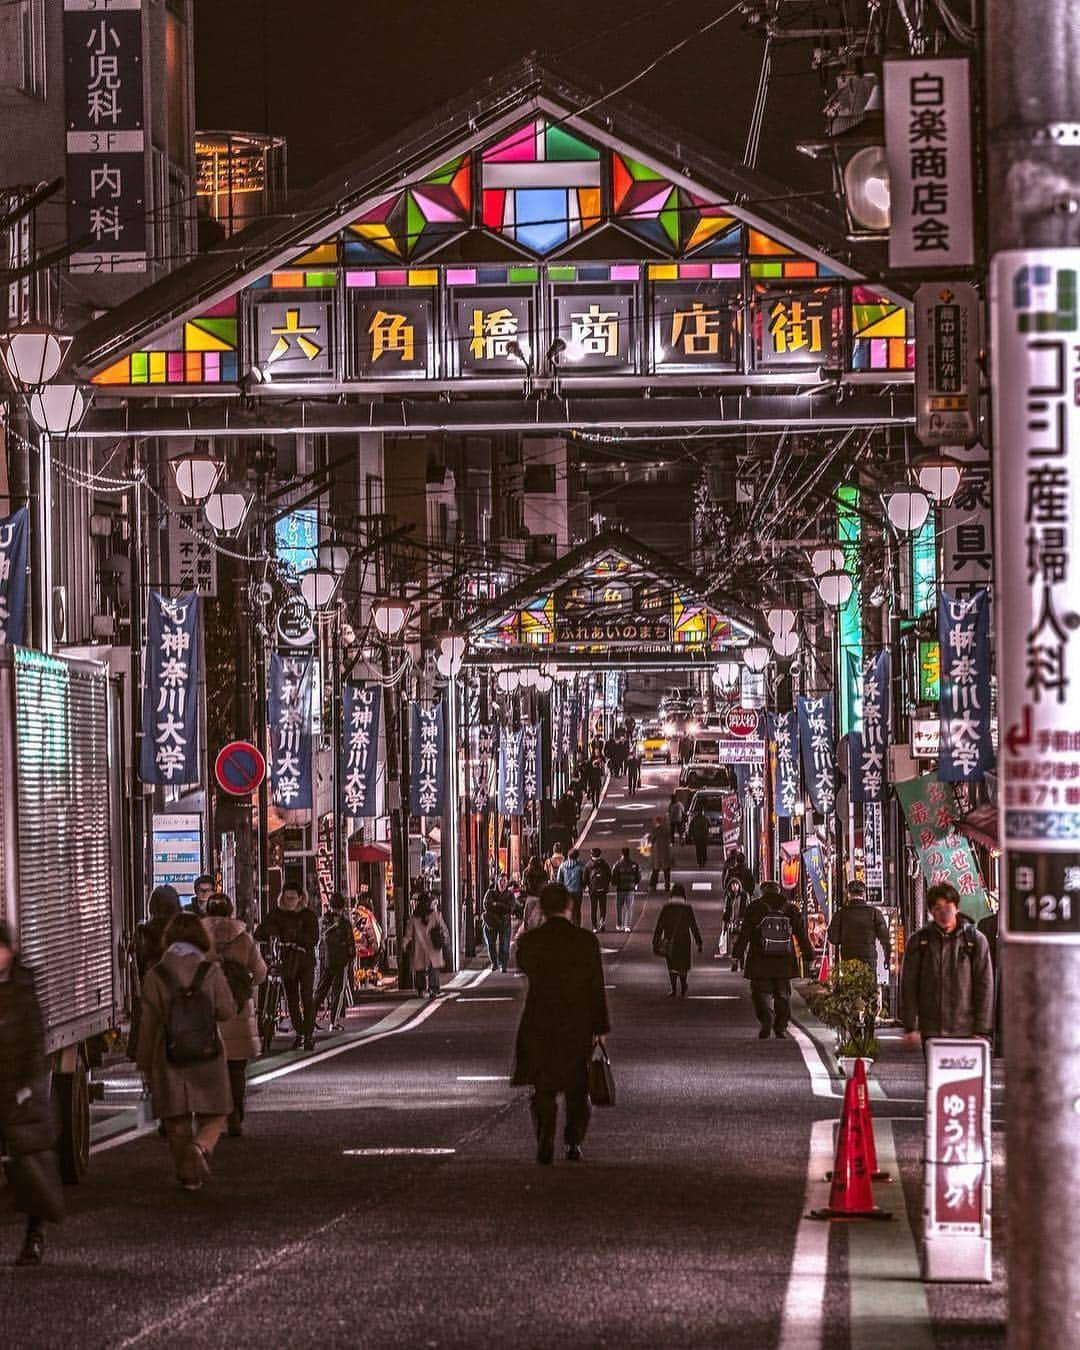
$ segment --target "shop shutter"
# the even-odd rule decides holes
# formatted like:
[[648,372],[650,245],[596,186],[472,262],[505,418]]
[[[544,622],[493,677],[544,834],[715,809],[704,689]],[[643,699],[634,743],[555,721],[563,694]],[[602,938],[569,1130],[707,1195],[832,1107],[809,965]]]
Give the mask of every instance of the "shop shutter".
[[19,941],[24,961],[35,973],[50,1050],[76,1041],[109,1024],[114,998],[113,983],[108,685],[105,674],[19,648],[15,654]]

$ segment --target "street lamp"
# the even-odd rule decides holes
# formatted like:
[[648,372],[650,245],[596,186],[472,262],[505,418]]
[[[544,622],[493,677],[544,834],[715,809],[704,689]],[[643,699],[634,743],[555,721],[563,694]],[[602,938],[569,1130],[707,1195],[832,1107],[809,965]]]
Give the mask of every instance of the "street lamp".
[[796,615],[794,611],[784,607],[774,607],[764,612],[767,625],[774,636],[780,637],[793,631],[796,623]]
[[799,647],[799,637],[793,628],[786,631],[775,633],[772,640],[772,647],[775,655],[783,659],[789,659],[794,656]]
[[169,460],[177,490],[184,502],[191,505],[203,505],[217,489],[223,475],[225,466],[223,461],[215,458],[207,451],[196,448]]
[[301,592],[310,610],[314,611],[327,609],[332,604],[341,578],[333,572],[317,568],[302,572],[299,579]]
[[341,578],[348,568],[349,558],[349,550],[334,536],[318,544],[317,554],[319,570],[331,573],[336,577]]
[[749,646],[743,652],[743,662],[748,670],[756,674],[764,672],[770,661],[769,649],[763,645],[754,644]]
[[853,590],[853,583],[850,574],[843,570],[830,570],[817,578],[817,587],[822,600],[830,609],[838,610],[844,606],[850,598]]
[[813,550],[810,556],[810,563],[815,578],[819,578],[827,572],[844,569],[845,557],[843,549],[838,547],[826,547]]
[[510,668],[499,671],[496,677],[496,686],[501,693],[509,695],[518,689],[520,681],[518,672],[514,668]]
[[387,643],[396,641],[403,631],[410,615],[412,607],[408,601],[392,598],[384,598],[374,602],[371,613],[372,621],[378,633]]
[[205,501],[203,509],[207,520],[216,532],[228,536],[235,535],[242,529],[253,500],[253,494],[235,490],[224,492],[215,492],[210,494]]
[[24,390],[35,389],[51,382],[58,372],[73,340],[71,336],[59,335],[46,325],[27,325],[0,336],[0,357],[12,382]]
[[908,488],[898,488],[883,495],[883,501],[888,519],[896,532],[902,537],[913,535],[921,529],[929,514],[930,508],[930,498],[923,490]]
[[76,431],[82,420],[86,410],[86,399],[81,389],[76,384],[49,384],[38,389],[29,396],[29,409],[31,418],[40,430],[52,436],[65,437]]
[[459,675],[462,668],[467,642],[463,636],[455,634],[447,634],[440,639],[440,652],[436,662],[440,674],[449,679],[454,679]]
[[730,688],[738,683],[740,672],[740,666],[738,662],[733,660],[721,660],[714,665],[712,678],[715,685],[719,688]]
[[961,468],[955,462],[944,458],[928,457],[917,462],[916,467],[918,486],[934,503],[943,504],[951,500],[959,487],[961,479]]

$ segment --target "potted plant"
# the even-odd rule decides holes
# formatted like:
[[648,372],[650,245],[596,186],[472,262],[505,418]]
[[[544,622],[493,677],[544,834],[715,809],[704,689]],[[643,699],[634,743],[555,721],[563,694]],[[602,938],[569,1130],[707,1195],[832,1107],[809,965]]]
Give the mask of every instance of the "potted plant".
[[814,1002],[814,1011],[836,1034],[836,1058],[845,1076],[850,1076],[858,1059],[864,1059],[868,1072],[881,1049],[875,1034],[875,1021],[878,1003],[877,973],[865,963],[857,960],[845,960],[834,966],[822,991]]

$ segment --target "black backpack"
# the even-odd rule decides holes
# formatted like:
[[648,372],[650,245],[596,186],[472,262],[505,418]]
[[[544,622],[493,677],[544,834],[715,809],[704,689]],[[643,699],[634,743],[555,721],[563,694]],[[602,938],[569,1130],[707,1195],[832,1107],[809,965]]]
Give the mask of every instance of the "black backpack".
[[218,1058],[222,1051],[212,1000],[202,986],[211,968],[211,963],[204,961],[199,965],[191,985],[185,988],[176,983],[170,973],[165,977],[172,986],[172,995],[165,1015],[165,1041],[166,1057],[169,1063],[179,1067],[208,1062]]
[[763,955],[769,957],[781,957],[790,955],[793,933],[790,917],[781,911],[770,911],[758,924],[758,934]]
[[[254,988],[252,973],[246,964],[234,957],[222,955],[222,969],[234,999],[237,1013],[244,1013]],[[224,944],[223,951],[233,944],[229,943]]]

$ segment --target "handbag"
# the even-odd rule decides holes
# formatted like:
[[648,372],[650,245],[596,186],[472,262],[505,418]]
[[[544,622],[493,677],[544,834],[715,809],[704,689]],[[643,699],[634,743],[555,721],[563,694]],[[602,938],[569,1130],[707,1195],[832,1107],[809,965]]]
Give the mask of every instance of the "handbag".
[[30,1152],[7,1157],[4,1164],[9,1184],[12,1189],[15,1208],[25,1214],[56,1223],[64,1218],[64,1205],[63,1192],[56,1155],[52,1149]]
[[593,1105],[599,1107],[610,1107],[615,1105],[616,1091],[610,1060],[606,1050],[603,1046],[597,1046],[589,1063],[588,1082],[589,1095]]

